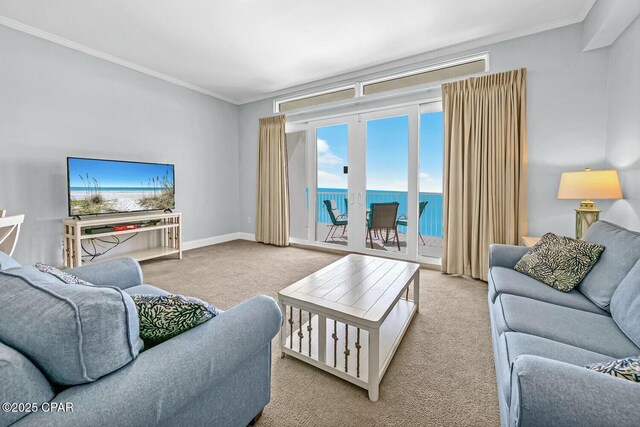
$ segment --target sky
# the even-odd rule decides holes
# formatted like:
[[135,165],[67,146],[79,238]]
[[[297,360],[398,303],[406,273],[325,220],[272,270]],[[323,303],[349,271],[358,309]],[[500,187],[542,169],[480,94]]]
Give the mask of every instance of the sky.
[[96,177],[101,187],[136,187],[147,186],[150,178],[156,177],[160,177],[161,181],[165,173],[169,173],[169,181],[173,182],[174,177],[173,166],[169,165],[107,161],[103,160],[81,159],[69,158],[69,178],[71,187],[84,187],[84,184],[80,178],[80,174],[86,180],[87,172],[91,179]]
[[[367,190],[408,191],[408,116],[399,116],[367,121],[366,170]],[[347,188],[347,175],[343,174],[342,166],[348,165],[348,128],[346,124],[317,128],[317,140],[318,188]],[[442,192],[443,138],[442,121],[442,112],[423,113],[420,118],[420,192]]]

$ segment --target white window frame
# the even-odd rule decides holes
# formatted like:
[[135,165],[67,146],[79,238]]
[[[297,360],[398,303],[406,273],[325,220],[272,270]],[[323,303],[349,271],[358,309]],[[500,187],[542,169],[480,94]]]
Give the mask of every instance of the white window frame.
[[[386,81],[415,75],[438,70],[457,66],[479,61],[484,59],[485,65],[484,73],[489,70],[489,52],[483,52],[483,53],[462,57],[453,60],[440,62],[423,68],[409,70],[401,73],[391,74],[360,82],[360,94],[362,94],[362,88],[368,85]],[[368,95],[360,95],[364,97]]]
[[483,60],[485,64],[484,73],[490,71],[490,53],[486,51],[449,60],[431,64],[427,66],[381,76],[372,79],[360,81],[354,81],[350,83],[325,89],[274,100],[273,103],[273,109],[274,113],[279,113],[281,104],[289,102],[339,91],[349,89],[355,89],[354,98],[311,106],[287,112],[288,115],[296,115],[325,110],[329,110],[333,108],[346,106],[400,96],[414,93],[438,86],[447,80],[404,88],[368,95],[363,95],[363,87],[367,85],[414,75],[427,72]]
[[[273,101],[273,107],[274,113],[280,113],[280,105],[290,102],[323,95],[350,89],[354,89],[354,99],[359,96],[358,87],[355,82],[351,84],[335,87],[330,88],[325,90],[308,93],[287,98],[279,99]],[[330,103],[322,104],[318,104],[323,106]]]

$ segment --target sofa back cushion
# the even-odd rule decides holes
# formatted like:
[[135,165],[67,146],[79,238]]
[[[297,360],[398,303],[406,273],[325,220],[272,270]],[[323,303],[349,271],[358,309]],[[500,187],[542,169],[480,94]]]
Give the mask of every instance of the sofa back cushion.
[[139,326],[135,306],[130,296],[116,288],[65,284],[53,275],[41,272],[32,267],[24,266],[0,271],[0,300],[3,304],[0,313],[0,340],[27,356],[51,382],[63,385],[73,385],[91,382],[122,367],[136,357],[142,346],[139,336]]
[[604,221],[598,221],[592,225],[584,236],[582,240],[606,246],[599,260],[579,285],[577,289],[598,306],[605,310],[610,311],[611,299],[617,287],[633,267],[640,257],[640,234]]
[[7,254],[1,251],[0,252],[0,271],[3,270],[11,268],[19,267],[20,265],[19,263],[12,258]]
[[612,298],[610,307],[612,317],[618,326],[627,336],[631,340],[640,348],[640,261],[638,261],[617,288]]
[[[12,348],[0,342],[0,398],[1,402],[39,404],[50,401],[54,396],[54,392],[52,387],[40,371],[24,355]],[[0,413],[0,426],[10,425],[27,414],[25,411],[10,411],[2,410]]]

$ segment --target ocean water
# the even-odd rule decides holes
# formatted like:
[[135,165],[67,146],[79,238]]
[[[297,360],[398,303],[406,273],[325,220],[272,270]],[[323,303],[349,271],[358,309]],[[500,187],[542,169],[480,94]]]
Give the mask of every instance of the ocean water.
[[[428,202],[428,203],[420,219],[419,226],[420,234],[427,236],[442,237],[442,193],[420,193],[419,200]],[[319,188],[317,195],[317,205],[316,209],[318,222],[323,223],[330,223],[331,221],[323,200],[335,200],[338,210],[342,213],[349,212],[346,205],[347,189],[323,188]],[[372,203],[399,202],[398,215],[407,214],[407,192],[395,191],[373,190],[367,190],[366,201],[367,208]],[[399,227],[399,233],[406,233],[406,227]]]

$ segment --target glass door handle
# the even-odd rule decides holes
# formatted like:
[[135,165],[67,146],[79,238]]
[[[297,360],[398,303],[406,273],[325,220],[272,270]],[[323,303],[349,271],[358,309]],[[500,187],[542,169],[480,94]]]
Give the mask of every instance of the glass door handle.
[[354,204],[354,193],[352,192],[350,193],[349,194],[349,202],[350,204]]
[[358,192],[358,203],[362,205],[363,204],[363,200],[362,193],[360,192]]

